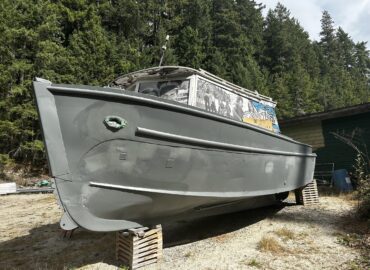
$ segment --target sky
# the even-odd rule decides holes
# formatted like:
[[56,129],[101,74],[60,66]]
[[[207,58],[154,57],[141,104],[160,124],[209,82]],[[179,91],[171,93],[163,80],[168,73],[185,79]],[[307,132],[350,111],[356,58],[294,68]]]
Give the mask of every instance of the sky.
[[289,0],[256,0],[256,2],[267,5],[262,14],[267,15],[268,9],[273,9],[276,5],[279,2],[289,9],[292,17],[296,18],[304,29],[308,32],[312,40],[320,40],[319,34],[321,30],[321,24],[320,20],[322,15],[322,10],[327,10],[331,16],[334,22],[336,28],[340,27],[351,36],[355,42],[364,41],[368,42],[367,47],[370,48],[370,0]]

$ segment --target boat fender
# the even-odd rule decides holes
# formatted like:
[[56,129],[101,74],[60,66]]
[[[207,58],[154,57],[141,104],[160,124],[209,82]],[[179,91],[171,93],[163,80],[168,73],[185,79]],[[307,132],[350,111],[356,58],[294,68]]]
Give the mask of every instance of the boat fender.
[[118,116],[114,116],[110,115],[110,116],[105,117],[104,121],[103,121],[107,128],[113,130],[117,131],[118,130],[123,128],[127,125],[127,121],[122,118]]

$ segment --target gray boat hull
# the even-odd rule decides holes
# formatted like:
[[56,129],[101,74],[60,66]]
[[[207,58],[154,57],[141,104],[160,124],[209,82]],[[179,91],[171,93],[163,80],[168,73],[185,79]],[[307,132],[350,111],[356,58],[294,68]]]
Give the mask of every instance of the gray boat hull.
[[[276,202],[276,194],[296,189],[310,182],[313,178],[315,157],[310,146],[296,142],[289,138],[254,126],[209,113],[197,108],[179,104],[149,96],[126,92],[115,89],[65,85],[56,85],[44,81],[33,83],[47,152],[51,176],[54,178],[59,199],[71,223],[93,231],[114,231],[164,222],[173,219],[210,215],[269,205]],[[104,122],[107,116],[115,116],[124,119],[126,125],[119,129],[113,129]]]

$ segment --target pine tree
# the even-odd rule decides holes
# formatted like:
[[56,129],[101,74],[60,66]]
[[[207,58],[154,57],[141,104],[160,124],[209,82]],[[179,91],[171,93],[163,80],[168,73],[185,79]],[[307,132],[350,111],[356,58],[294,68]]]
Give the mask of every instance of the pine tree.
[[286,74],[278,74],[276,73],[271,76],[270,80],[271,80],[269,88],[270,88],[271,96],[277,103],[276,111],[278,118],[287,118],[292,117],[294,116],[292,100],[290,96],[290,92],[288,84],[288,75]]
[[41,166],[45,162],[41,135],[34,103],[32,81],[35,76],[42,77],[56,83],[79,83],[99,85],[106,85],[118,75],[140,69],[158,65],[161,47],[165,41],[166,35],[171,35],[165,54],[164,64],[179,64],[208,70],[239,85],[270,95],[278,102],[278,117],[287,117],[361,103],[370,101],[370,60],[367,44],[363,42],[355,43],[342,28],[336,29],[329,13],[325,10],[321,22],[320,42],[311,42],[307,33],[291,15],[288,9],[280,4],[268,12],[265,20],[262,15],[262,5],[253,0],[149,0],[145,1],[123,0],[101,0],[97,1],[75,0],[52,1],[30,0],[2,0],[0,5],[0,163],[8,162],[10,158],[20,163]]
[[339,71],[338,52],[338,48],[336,38],[336,31],[334,27],[334,22],[328,12],[324,11],[322,15],[321,24],[321,30],[320,34],[321,38],[319,43],[322,56],[321,59],[321,68],[322,80],[325,81],[324,87],[322,87],[322,99],[324,110],[336,108],[339,104],[339,99],[336,92],[336,86],[333,85],[334,79]]
[[347,106],[360,103],[368,100],[369,86],[367,83],[368,80],[364,74],[360,75],[361,73],[357,67],[356,52],[356,47],[353,41],[347,33],[340,27],[337,31],[333,25],[334,23],[327,11],[324,10],[322,20],[322,31],[320,32],[321,38],[319,44],[321,56],[321,83],[322,95],[321,99],[324,109],[330,109]]
[[202,44],[202,40],[199,34],[198,30],[192,28],[187,25],[180,33],[176,41],[176,54],[179,60],[178,61],[180,65],[187,66],[195,68],[199,68],[202,67],[202,63],[205,57]]
[[339,61],[341,66],[348,71],[350,71],[353,67],[355,63],[355,59],[354,55],[355,51],[355,45],[354,43],[347,33],[340,27],[339,27],[337,32],[336,33],[336,39],[338,43],[338,49]]
[[255,89],[259,88],[260,91],[266,93],[266,79],[254,57],[255,50],[252,42],[248,37],[245,31],[246,21],[243,24],[240,10],[246,11],[248,7],[241,8],[242,5],[249,4],[249,1],[239,1],[239,2],[215,0],[213,3],[213,33],[212,38],[213,52],[208,59],[209,67],[210,71],[231,81],[244,87],[251,89]]
[[[322,108],[317,105],[317,86],[316,88],[317,79],[315,79],[319,73],[319,64],[314,47],[311,43],[308,35],[295,19],[291,17],[289,10],[279,3],[274,10],[269,10],[264,31],[265,48],[264,55],[262,62],[270,74],[270,78],[273,82],[270,86],[270,94],[282,100],[278,103],[283,107],[279,112],[279,117],[287,117],[315,112]],[[283,91],[284,101],[279,98],[280,93],[276,91]],[[283,77],[285,81],[281,81]]]
[[354,90],[355,94],[359,97],[361,103],[366,102],[370,102],[370,62],[369,51],[366,46],[366,42],[360,42],[355,44],[354,51],[354,65],[352,71],[354,80],[356,81],[356,89]]
[[97,85],[106,84],[113,80],[115,75],[113,66],[109,64],[113,58],[114,51],[112,48],[110,40],[106,32],[101,26],[100,17],[97,16],[96,10],[94,7],[90,7],[86,13],[83,25],[81,26],[79,30],[73,32],[70,38],[69,48],[73,67],[73,73],[75,74],[77,83]]
[[328,59],[328,61],[332,60],[331,57],[335,56],[334,53],[336,48],[335,39],[335,33],[334,22],[331,17],[329,13],[325,10],[322,15],[321,24],[321,30],[320,35],[321,37],[320,44],[322,48],[324,56]]

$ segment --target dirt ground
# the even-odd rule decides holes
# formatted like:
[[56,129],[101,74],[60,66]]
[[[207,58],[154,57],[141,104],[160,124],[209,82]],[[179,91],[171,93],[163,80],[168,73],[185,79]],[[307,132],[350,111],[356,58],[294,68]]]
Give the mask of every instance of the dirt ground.
[[[334,269],[370,269],[369,261],[365,261],[370,252],[369,246],[365,245],[370,241],[368,224],[356,220],[353,213],[356,206],[356,201],[351,200],[346,196],[321,196],[320,205],[308,207],[300,206],[290,203],[285,203],[280,206],[246,211],[225,215],[169,224],[162,224],[164,236],[164,257],[162,262],[142,269],[205,269]],[[94,233],[80,229],[76,231],[71,239],[63,239],[58,223],[61,213],[52,194],[39,194],[37,195],[16,195],[0,196],[0,269],[115,269],[123,267],[114,259],[115,233]]]

